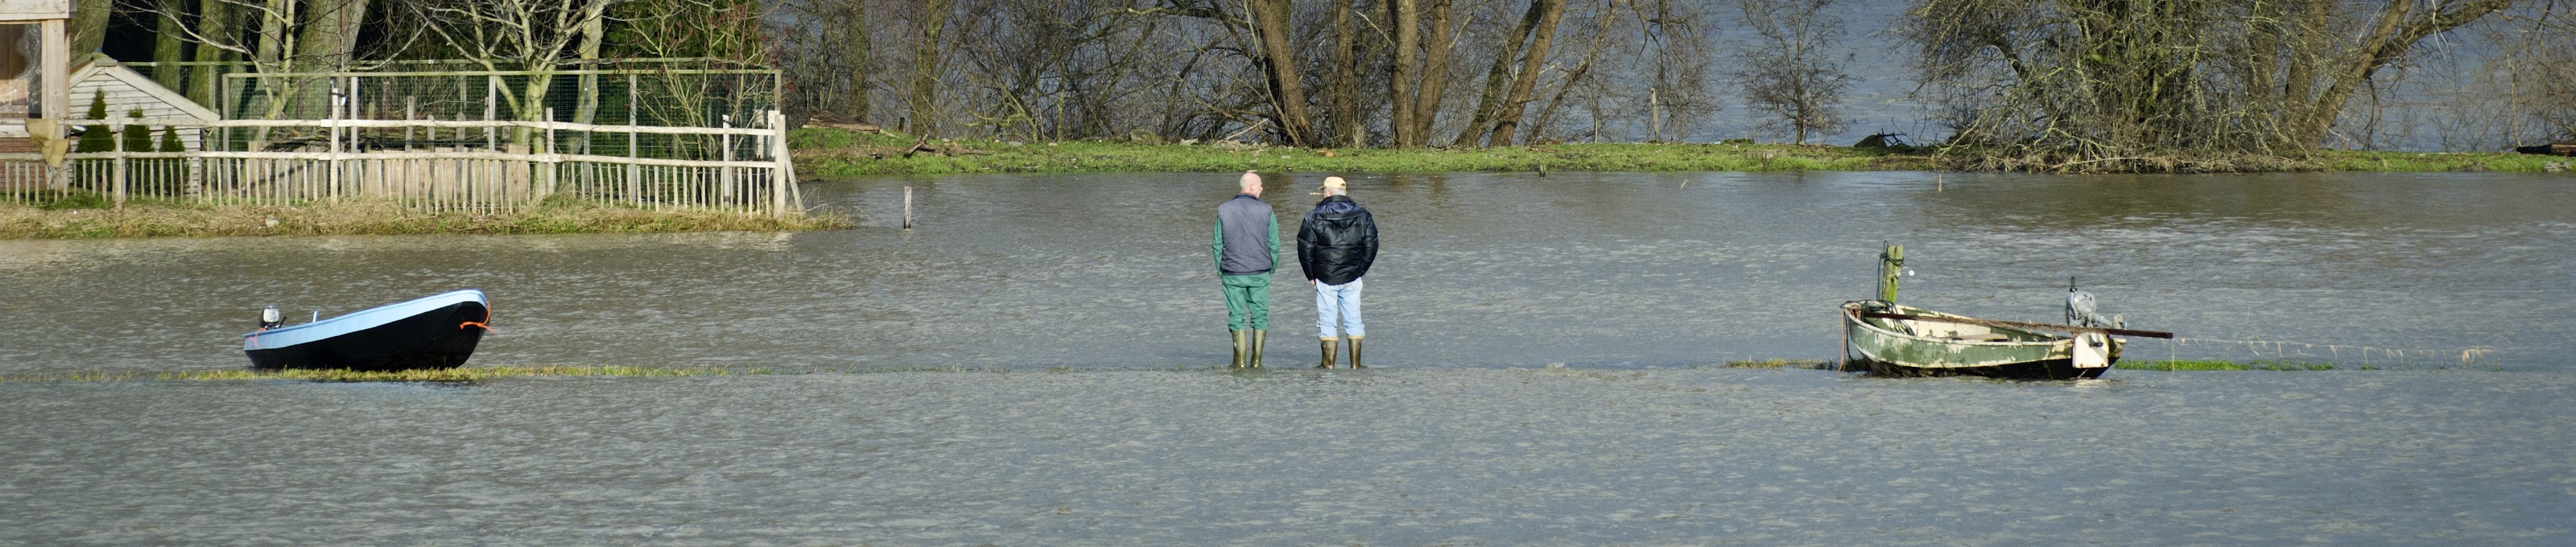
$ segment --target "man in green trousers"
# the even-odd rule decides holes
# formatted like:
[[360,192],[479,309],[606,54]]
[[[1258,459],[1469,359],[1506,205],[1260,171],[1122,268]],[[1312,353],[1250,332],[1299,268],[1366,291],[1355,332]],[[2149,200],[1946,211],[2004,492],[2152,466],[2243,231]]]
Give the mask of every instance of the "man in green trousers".
[[1259,198],[1263,190],[1262,180],[1256,173],[1246,170],[1239,179],[1240,193],[1219,206],[1212,247],[1228,312],[1228,328],[1234,349],[1231,368],[1260,368],[1268,324],[1269,286],[1279,247],[1278,225],[1271,206]]

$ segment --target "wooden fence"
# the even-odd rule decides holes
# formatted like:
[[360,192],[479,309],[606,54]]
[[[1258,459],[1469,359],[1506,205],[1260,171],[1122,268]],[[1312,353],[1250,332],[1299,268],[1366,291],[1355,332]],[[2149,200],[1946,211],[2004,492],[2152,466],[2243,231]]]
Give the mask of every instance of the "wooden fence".
[[[261,138],[257,146],[201,145],[177,152],[133,151],[120,150],[67,154],[61,166],[48,165],[38,153],[0,153],[0,202],[39,203],[86,193],[119,205],[134,199],[289,206],[343,200],[385,200],[428,209],[495,211],[525,207],[550,198],[641,207],[707,209],[787,216],[804,211],[787,148],[784,118],[770,110],[760,127],[677,127],[496,120],[279,120],[117,119],[71,122],[96,127],[198,128],[203,138],[232,140],[231,135],[291,129],[309,130],[328,138],[326,143]],[[588,151],[588,146],[560,146],[564,134],[579,134],[583,142],[620,135],[630,143],[647,135],[709,140],[707,159],[640,158],[635,145],[624,146],[625,156],[562,152],[566,148]],[[420,147],[407,140],[398,148],[359,140],[358,134],[412,134],[416,130],[431,137]],[[461,137],[479,128],[482,142],[439,141],[439,130]]]

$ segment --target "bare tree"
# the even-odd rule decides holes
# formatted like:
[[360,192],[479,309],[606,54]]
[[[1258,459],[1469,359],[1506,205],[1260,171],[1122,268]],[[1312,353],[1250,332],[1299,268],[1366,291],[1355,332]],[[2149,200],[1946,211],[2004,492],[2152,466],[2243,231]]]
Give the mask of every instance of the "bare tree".
[[1419,8],[1416,0],[1387,0],[1389,25],[1393,27],[1392,52],[1390,59],[1391,76],[1389,80],[1391,111],[1388,123],[1393,147],[1402,148],[1417,146],[1419,141],[1417,117],[1428,116],[1417,113],[1415,105],[1415,80],[1423,70],[1416,57],[1416,51],[1419,46]]
[[[1508,146],[1522,106],[1528,102],[1564,9],[1563,0],[1531,0],[1524,16],[1515,31],[1507,35],[1499,54],[1495,55],[1476,108],[1466,128],[1455,141],[1459,145],[1488,145],[1487,135],[1493,136],[1489,144]],[[1508,124],[1502,121],[1507,118],[1514,120]]]
[[1769,116],[1759,127],[1760,131],[1791,134],[1795,144],[1806,145],[1811,134],[1838,132],[1849,126],[1839,110],[1842,95],[1852,80],[1828,49],[1834,40],[1844,35],[1840,20],[1826,13],[1833,0],[1736,0],[1743,17],[1742,23],[1759,37],[1755,43],[1737,49],[1735,57],[1740,67],[1734,74],[1742,88],[1746,105]]
[[1981,163],[2007,169],[2192,171],[2235,169],[2234,157],[2257,158],[2309,149],[2326,140],[2350,98],[2378,84],[2379,71],[2407,57],[2425,38],[2454,29],[2510,5],[2513,0],[2471,0],[2454,2],[2302,0],[2250,3],[2215,0],[1919,0],[1903,22],[1902,33],[1918,47],[1917,65],[1933,95],[1957,98],[1967,116],[1951,143],[1977,146]]
[[[604,36],[598,29],[610,10],[627,0],[409,0],[403,4],[426,26],[425,30],[449,48],[488,71],[550,71],[563,62],[567,53],[595,55]],[[543,115],[544,99],[553,86],[550,72],[525,77],[518,89],[501,86],[499,98],[518,119],[536,119]],[[365,0],[329,0],[361,4]]]
[[941,44],[941,37],[946,25],[949,9],[954,0],[927,0],[921,3],[915,16],[914,31],[913,67],[907,103],[910,113],[905,130],[923,136],[934,135],[938,129],[936,103],[941,62],[945,54]]

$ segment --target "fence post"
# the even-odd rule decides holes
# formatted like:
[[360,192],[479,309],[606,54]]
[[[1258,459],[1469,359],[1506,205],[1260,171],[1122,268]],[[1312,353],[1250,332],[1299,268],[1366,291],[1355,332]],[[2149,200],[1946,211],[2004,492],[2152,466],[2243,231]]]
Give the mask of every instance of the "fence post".
[[[112,188],[111,194],[115,209],[122,210],[128,196],[128,161],[124,144],[124,136],[109,132],[110,139],[115,143],[115,154],[112,164],[111,180]],[[117,128],[113,121],[109,121],[106,127]]]
[[783,113],[774,109],[769,112],[769,124],[772,129],[771,144],[774,165],[771,178],[771,208],[774,216],[785,219],[790,213],[788,194],[795,183],[792,162],[789,157],[788,130]]
[[339,122],[346,97],[340,85],[335,81],[330,92],[326,97],[328,137],[330,141],[324,166],[328,169],[325,181],[329,188],[326,194],[334,203],[338,201],[340,190],[342,163],[339,156],[343,148],[341,128]]
[[[627,177],[625,182],[626,194],[630,204],[642,204],[642,172],[640,164],[630,162],[626,166]],[[627,74],[628,94],[629,126],[639,126],[638,101],[640,94],[638,88],[639,79],[636,74]],[[628,142],[628,156],[630,160],[639,158],[640,132],[630,131]]]
[[[500,84],[500,77],[496,75],[487,76],[487,92],[483,120],[489,122],[495,119],[498,99],[497,94]],[[487,148],[495,153],[500,151],[497,136],[497,127],[486,126]]]
[[[720,205],[729,205],[734,196],[736,181],[736,169],[730,166],[730,162],[734,161],[734,151],[732,147],[732,136],[729,132],[718,135],[721,152],[720,159],[728,164],[719,168],[720,180],[717,197]],[[730,113],[721,117],[723,128],[730,129],[734,127]]]
[[551,106],[544,109],[545,131],[541,141],[537,144],[544,147],[538,161],[531,165],[542,169],[540,180],[543,187],[536,192],[535,200],[541,202],[555,193],[558,173],[556,158],[556,139],[554,123],[555,111]]

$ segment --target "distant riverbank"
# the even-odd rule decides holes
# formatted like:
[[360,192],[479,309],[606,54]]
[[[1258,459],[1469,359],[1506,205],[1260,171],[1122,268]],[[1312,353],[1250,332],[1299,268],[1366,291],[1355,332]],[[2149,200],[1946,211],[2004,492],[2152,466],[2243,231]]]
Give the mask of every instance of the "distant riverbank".
[[[868,134],[829,128],[804,128],[792,134],[791,143],[801,176],[811,178],[906,174],[1094,172],[1225,172],[1247,170],[1299,172],[1385,172],[1708,171],[1923,171],[1960,170],[1971,163],[1921,148],[1862,148],[1842,146],[1734,143],[1610,144],[1555,144],[1483,149],[1315,149],[1230,143],[1150,143],[1094,141],[1038,142],[967,140],[926,142],[896,133]],[[2507,153],[2435,153],[2317,150],[2304,157],[2261,162],[2270,171],[2470,172],[2543,172],[2548,164],[2569,158]]]
[[548,203],[506,212],[432,211],[375,202],[312,205],[300,207],[195,204],[135,201],[118,210],[101,200],[76,198],[40,206],[0,204],[0,239],[32,239],[191,236],[628,233],[654,233],[732,231],[795,231],[841,228],[853,224],[849,218],[830,214],[781,218],[761,214],[683,209],[659,210],[580,203]]

